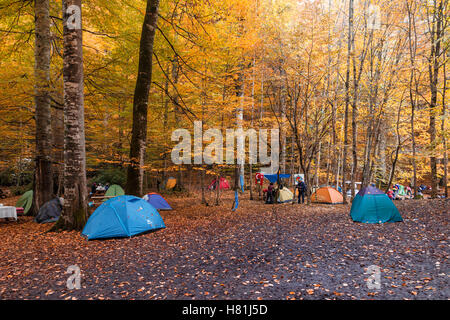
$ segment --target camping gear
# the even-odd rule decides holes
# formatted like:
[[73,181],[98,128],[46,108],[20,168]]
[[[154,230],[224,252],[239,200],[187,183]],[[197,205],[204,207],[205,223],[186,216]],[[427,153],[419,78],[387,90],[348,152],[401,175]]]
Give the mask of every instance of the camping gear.
[[[125,193],[121,186],[117,185],[111,185],[106,192],[104,196],[106,198],[116,197],[117,196],[124,195]],[[106,200],[107,199],[103,200],[106,201]]]
[[[229,182],[224,178],[220,178],[220,190],[229,189],[230,187]],[[211,190],[216,190],[217,180],[218,179],[214,179],[211,183],[208,188]]]
[[240,175],[240,180],[239,180],[242,193],[243,192],[245,192],[244,185],[244,176],[242,175]]
[[170,177],[166,180],[165,185],[165,189],[170,190],[171,190],[176,186],[177,182],[176,178],[172,177]]
[[156,193],[149,193],[142,198],[158,210],[172,210],[171,206],[168,203],[160,194]]
[[33,195],[33,191],[31,190],[29,190],[22,195],[16,203],[15,207],[20,207],[24,208],[24,210],[23,214],[27,214],[31,208],[32,204]]
[[0,205],[0,218],[14,218],[16,221],[17,219],[17,215],[16,208],[13,206],[8,206]]
[[405,196],[407,195],[405,187],[402,185],[398,184],[397,187],[398,185],[398,193],[396,193],[400,196]]
[[[265,174],[264,177],[265,178],[270,182],[275,183],[277,182],[277,179],[278,175],[276,174]],[[290,178],[291,175],[289,174],[279,174],[279,178],[281,179],[285,179]]]
[[404,221],[403,220],[398,210],[394,204],[384,192],[374,187],[370,186],[360,190],[353,200],[350,214],[354,222],[373,223],[398,222]]
[[37,215],[34,220],[35,222],[40,223],[48,223],[55,222],[59,219],[62,209],[62,202],[59,198],[55,198],[45,203],[40,209]]
[[283,203],[290,202],[294,199],[294,195],[293,195],[292,191],[290,191],[287,187],[283,187],[283,188],[279,190],[279,195],[278,202]]
[[339,204],[343,203],[343,198],[342,194],[337,191],[336,189],[329,187],[322,187],[317,190],[311,197],[311,201],[314,203],[338,204]]
[[101,239],[121,237],[129,237],[153,230],[165,228],[164,222],[156,209],[146,201],[138,197],[127,195],[120,195],[105,202],[95,210],[88,220],[81,234],[86,236],[88,240],[95,239]]
[[390,199],[393,200],[394,198],[394,192],[392,190],[388,190],[387,194]]

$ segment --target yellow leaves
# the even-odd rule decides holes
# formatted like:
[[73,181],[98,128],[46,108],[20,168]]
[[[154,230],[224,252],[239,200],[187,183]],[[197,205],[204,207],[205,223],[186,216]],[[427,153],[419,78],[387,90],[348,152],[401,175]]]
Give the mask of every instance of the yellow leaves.
[[130,283],[128,282],[122,282],[117,286],[120,287],[124,287],[126,285],[130,285]]
[[47,296],[53,294],[54,292],[54,291],[50,289],[46,291],[45,295]]

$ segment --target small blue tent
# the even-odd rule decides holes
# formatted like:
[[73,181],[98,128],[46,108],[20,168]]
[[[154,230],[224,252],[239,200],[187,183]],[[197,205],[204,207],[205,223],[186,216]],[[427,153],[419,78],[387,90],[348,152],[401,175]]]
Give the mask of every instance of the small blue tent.
[[121,237],[128,237],[149,231],[165,228],[164,222],[156,209],[143,199],[137,197],[126,195],[122,195],[111,199],[105,202],[95,210],[87,222],[81,234],[85,236],[89,239],[99,239]]
[[171,206],[168,203],[160,194],[154,193],[149,193],[142,198],[158,210],[172,210]]
[[380,190],[372,186],[370,186],[360,190],[353,200],[350,214],[354,222],[373,223],[398,222],[404,221],[403,220],[397,208],[387,195]]

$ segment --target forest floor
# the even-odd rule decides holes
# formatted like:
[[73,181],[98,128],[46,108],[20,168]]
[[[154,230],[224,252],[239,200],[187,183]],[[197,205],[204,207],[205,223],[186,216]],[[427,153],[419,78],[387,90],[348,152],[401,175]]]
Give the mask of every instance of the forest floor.
[[[175,210],[161,213],[167,229],[130,238],[87,242],[78,232],[45,233],[52,226],[35,224],[30,217],[19,217],[19,222],[0,220],[0,299],[450,299],[448,258],[449,254],[448,225],[450,202],[445,200],[408,200],[395,202],[405,222],[376,225],[355,223],[349,218],[349,205],[302,205],[294,204],[266,205],[260,201],[241,200],[239,210],[231,212],[233,193],[224,193],[222,206],[202,206],[197,198],[167,198]],[[68,278],[67,268],[75,264],[81,269],[81,289],[70,290],[65,286]],[[369,289],[366,282],[369,276],[365,271],[373,264],[381,269],[381,289]],[[6,204],[14,204],[17,197],[1,201]]]

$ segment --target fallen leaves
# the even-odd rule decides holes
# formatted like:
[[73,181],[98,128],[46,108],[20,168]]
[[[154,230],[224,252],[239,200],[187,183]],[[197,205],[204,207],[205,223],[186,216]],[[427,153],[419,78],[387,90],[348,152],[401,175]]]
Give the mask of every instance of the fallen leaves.
[[[167,228],[163,231],[126,239],[114,239],[103,241],[85,241],[78,232],[44,233],[50,226],[34,224],[30,218],[20,217],[19,222],[0,222],[0,256],[6,258],[0,260],[0,298],[5,299],[40,298],[79,299],[242,299],[356,299],[411,298],[423,293],[433,298],[447,298],[444,292],[446,277],[440,275],[444,268],[443,258],[447,253],[445,214],[439,207],[440,202],[408,201],[396,203],[405,219],[403,224],[369,225],[353,224],[348,217],[348,206],[304,206],[301,213],[296,205],[274,205],[274,213],[266,214],[267,206],[256,201],[243,200],[238,213],[229,216],[229,206],[205,207],[188,199],[173,199],[174,207],[185,209],[162,213]],[[372,264],[379,265],[382,271],[382,284],[391,290],[367,293],[365,269]],[[65,285],[68,276],[65,272],[68,265],[79,265],[82,272],[82,290],[68,291]],[[437,240],[446,242],[434,247],[430,254],[429,249]],[[419,224],[427,227],[413,228]]]

